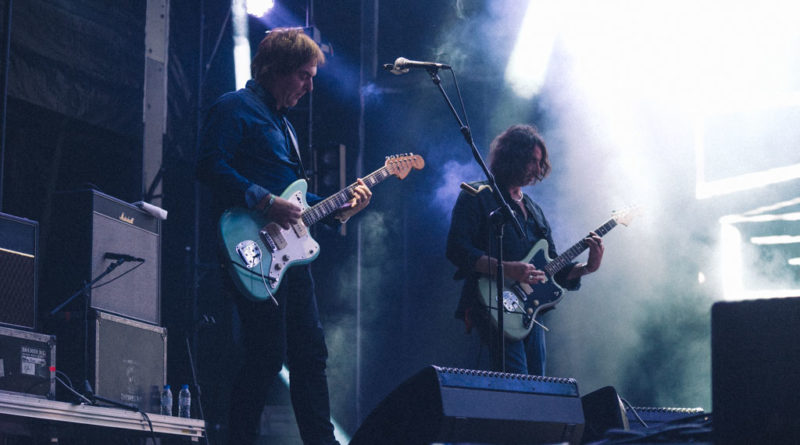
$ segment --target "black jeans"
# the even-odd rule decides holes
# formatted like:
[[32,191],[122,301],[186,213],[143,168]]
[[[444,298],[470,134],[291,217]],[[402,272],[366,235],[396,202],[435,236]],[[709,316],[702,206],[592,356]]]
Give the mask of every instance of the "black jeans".
[[[280,371],[285,360],[290,372],[290,394],[295,415],[302,439],[306,445],[322,445],[337,444],[330,419],[329,397],[326,372],[327,348],[319,318],[312,277],[308,266],[295,266],[287,271],[277,293],[278,307],[270,300],[256,302],[246,299],[234,290],[235,299],[241,323],[242,340],[245,354],[242,365],[232,388],[229,424],[230,433],[228,443],[232,445],[253,444],[257,440],[261,417],[269,387]],[[228,278],[229,289],[235,289]]]

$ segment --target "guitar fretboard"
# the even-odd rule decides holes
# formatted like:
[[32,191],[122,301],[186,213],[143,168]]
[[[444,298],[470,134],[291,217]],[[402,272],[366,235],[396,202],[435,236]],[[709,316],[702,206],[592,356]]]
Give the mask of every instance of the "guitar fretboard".
[[[575,244],[544,267],[545,272],[549,275],[552,276],[568,264],[570,264],[573,259],[589,247],[583,238],[577,243]],[[612,218],[593,232],[597,233],[601,238],[617,225],[616,219]]]
[[[353,197],[353,190],[358,184],[354,183],[349,186],[323,200],[317,204],[307,209],[302,213],[302,217],[304,224],[308,227],[336,211],[343,205]],[[363,178],[366,185],[370,188],[384,180],[391,175],[385,166]]]

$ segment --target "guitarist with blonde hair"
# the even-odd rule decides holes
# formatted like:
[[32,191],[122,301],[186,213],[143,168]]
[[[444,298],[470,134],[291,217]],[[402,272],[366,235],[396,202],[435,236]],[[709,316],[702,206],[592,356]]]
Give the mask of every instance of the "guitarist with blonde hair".
[[[317,44],[300,29],[276,29],[269,32],[260,44],[251,64],[252,77],[243,89],[224,94],[210,107],[202,127],[197,177],[213,189],[217,209],[241,208],[262,215],[275,224],[274,239],[282,240],[277,226],[300,234],[306,228],[300,221],[303,210],[296,200],[287,199],[280,194],[305,174],[297,145],[296,131],[284,116],[313,86],[313,79],[325,58]],[[326,367],[328,353],[318,312],[310,268],[305,264],[283,270],[280,287],[266,288],[273,285],[262,269],[276,269],[264,260],[268,253],[257,248],[255,241],[237,247],[258,280],[254,280],[271,298],[255,301],[245,297],[241,287],[233,284],[230,274],[226,274],[226,289],[236,303],[240,320],[245,359],[233,384],[229,411],[229,444],[254,444],[258,438],[261,414],[265,405],[269,386],[275,380],[285,360],[290,371],[290,392],[296,420],[304,443],[325,445],[338,443],[334,437],[330,414]],[[344,221],[364,208],[370,202],[371,192],[360,178],[349,195],[353,197],[335,210],[331,217]],[[312,193],[304,197],[312,205],[322,200]],[[223,261],[223,267],[240,270],[243,265]],[[254,241],[268,238],[256,230],[251,236]]]
[[[542,246],[542,240],[547,242],[545,254],[552,259],[557,256],[550,226],[540,206],[522,191],[522,187],[530,186],[544,179],[551,170],[546,145],[536,129],[529,125],[513,125],[495,138],[490,146],[489,167],[503,196],[510,205],[522,227],[525,236],[520,237],[515,230],[505,229],[503,239],[503,261],[505,280],[513,283],[517,288],[528,290],[551,279],[542,268],[524,259],[535,246]],[[495,241],[488,215],[498,206],[486,181],[464,185],[453,209],[447,244],[447,258],[458,268],[454,278],[465,280],[455,317],[465,320],[468,330],[476,326],[482,342],[490,346],[493,371],[501,371],[501,366],[496,323],[492,322],[492,311],[497,314],[497,306],[493,292],[491,300],[482,296],[490,289],[496,291],[494,286],[480,286],[481,280],[494,275],[497,269],[496,247],[489,247]],[[540,375],[545,375],[546,352],[543,326],[534,321],[524,320],[527,327],[522,338],[505,336],[505,372]],[[589,251],[587,263],[570,262],[551,276],[561,289],[578,290],[582,276],[595,272],[601,265],[604,249],[600,236],[593,232],[583,240]],[[515,318],[503,317],[506,325],[521,324],[525,316]],[[525,303],[531,305],[536,293],[532,291]]]

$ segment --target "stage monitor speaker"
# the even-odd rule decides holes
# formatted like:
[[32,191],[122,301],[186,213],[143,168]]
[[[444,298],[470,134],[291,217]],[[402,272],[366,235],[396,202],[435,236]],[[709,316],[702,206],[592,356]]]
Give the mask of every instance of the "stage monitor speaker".
[[584,425],[584,419],[576,381],[568,379],[429,366],[399,385],[367,417],[351,440],[350,445],[387,444],[419,445],[440,442],[502,443],[509,444],[580,443]]
[[800,298],[792,297],[734,302],[717,302],[712,307],[712,394],[714,433],[714,443],[735,444],[768,443],[773,444],[800,444],[800,322]]
[[[686,407],[626,407],[625,411],[630,429],[641,431],[654,430],[669,425],[674,426],[681,423],[692,422],[696,424],[702,424],[711,418],[710,413],[706,413],[703,408],[699,407],[692,408]],[[683,435],[688,438],[688,433]]]
[[[45,310],[51,311],[85,285],[103,273],[115,260],[105,255],[110,253],[127,255],[145,261],[125,261],[93,286],[88,295],[92,308],[154,324],[160,324],[160,220],[132,205],[94,190],[57,192],[47,240],[47,253],[43,266],[42,300],[47,299]],[[66,307],[64,311],[80,311],[83,307],[83,297],[78,297]]]
[[0,323],[12,327],[35,329],[37,316],[38,266],[38,223],[33,221],[6,214],[0,212]]

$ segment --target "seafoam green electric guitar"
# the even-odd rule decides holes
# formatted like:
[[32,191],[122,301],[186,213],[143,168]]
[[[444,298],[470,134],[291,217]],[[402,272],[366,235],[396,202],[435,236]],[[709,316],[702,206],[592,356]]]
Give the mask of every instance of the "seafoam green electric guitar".
[[[310,263],[319,256],[320,246],[310,235],[307,228],[336,211],[354,196],[352,190],[358,183],[351,185],[311,207],[307,203],[306,198],[308,183],[301,179],[293,183],[279,196],[298,205],[303,209],[301,218],[287,230],[267,218],[261,211],[241,208],[232,208],[223,213],[219,223],[221,246],[227,256],[229,273],[238,289],[249,299],[258,301],[272,298],[280,285],[286,271],[291,266]],[[404,154],[387,157],[384,166],[362,179],[370,188],[392,175],[404,179],[412,169],[423,169],[424,161],[420,155]]]

